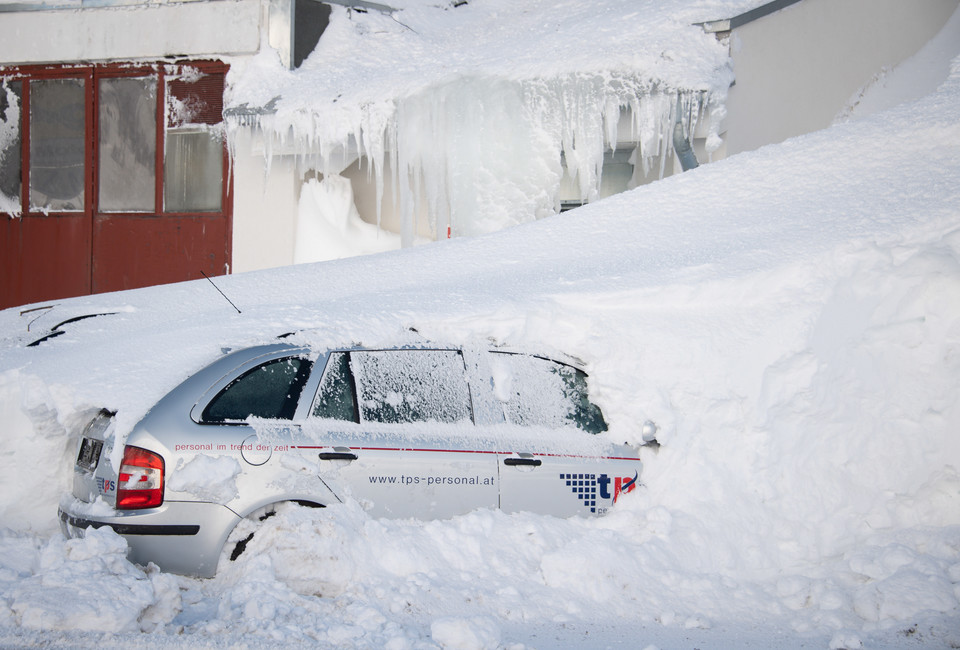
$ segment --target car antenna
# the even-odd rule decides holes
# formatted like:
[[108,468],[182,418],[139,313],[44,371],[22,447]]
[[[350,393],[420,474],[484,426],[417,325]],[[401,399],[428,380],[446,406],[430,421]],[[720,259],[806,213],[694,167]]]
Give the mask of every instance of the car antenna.
[[241,311],[226,295],[212,280],[201,268],[201,273],[220,294],[226,299],[229,304],[231,304],[239,314],[243,313]]

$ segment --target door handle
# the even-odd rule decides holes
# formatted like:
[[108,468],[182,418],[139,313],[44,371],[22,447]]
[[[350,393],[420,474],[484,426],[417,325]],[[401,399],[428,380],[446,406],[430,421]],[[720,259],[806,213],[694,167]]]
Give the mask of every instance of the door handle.
[[538,467],[542,465],[542,461],[540,459],[520,457],[521,458],[509,457],[504,459],[504,464],[508,466],[527,466]]
[[319,452],[319,460],[342,460],[351,461],[355,460],[359,457],[351,452],[343,452],[336,451],[332,452]]

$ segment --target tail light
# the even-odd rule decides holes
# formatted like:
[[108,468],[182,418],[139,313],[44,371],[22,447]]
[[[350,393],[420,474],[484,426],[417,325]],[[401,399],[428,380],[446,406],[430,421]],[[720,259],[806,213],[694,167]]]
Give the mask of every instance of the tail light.
[[116,509],[139,509],[155,507],[163,503],[163,491],[164,461],[161,456],[144,449],[129,445],[125,447],[118,478]]

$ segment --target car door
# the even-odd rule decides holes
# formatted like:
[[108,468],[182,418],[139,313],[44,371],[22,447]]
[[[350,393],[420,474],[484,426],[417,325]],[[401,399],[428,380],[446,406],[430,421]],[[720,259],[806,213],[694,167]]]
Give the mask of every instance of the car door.
[[537,356],[490,351],[489,358],[495,396],[503,407],[506,430],[498,457],[501,495],[500,506],[506,512],[527,511],[560,516],[603,514],[625,493],[634,489],[638,483],[641,467],[637,448],[612,443],[605,435],[606,425],[599,408],[588,400],[585,373],[572,366]]
[[471,395],[461,351],[444,349],[406,349],[398,350],[355,350],[331,352],[303,433],[317,453],[320,477],[336,494],[356,498],[374,516],[431,518],[453,516],[481,507],[496,507],[499,493],[494,441],[480,438],[473,423]]

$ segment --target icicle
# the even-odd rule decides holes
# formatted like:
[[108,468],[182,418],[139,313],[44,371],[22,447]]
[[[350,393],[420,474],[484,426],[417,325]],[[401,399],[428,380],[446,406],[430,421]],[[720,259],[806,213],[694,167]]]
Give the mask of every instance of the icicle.
[[381,224],[384,200],[392,203],[399,215],[403,245],[411,245],[417,237],[418,219],[425,215],[436,238],[445,237],[449,226],[456,235],[480,234],[555,213],[557,209],[564,164],[582,199],[589,201],[600,196],[605,156],[623,146],[633,149],[631,159],[647,177],[654,168],[661,179],[673,154],[672,133],[678,119],[688,138],[707,120],[708,150],[716,150],[724,96],[700,89],[665,89],[648,80],[607,73],[583,73],[543,79],[459,78],[406,97],[349,108],[332,120],[319,111],[302,110],[261,115],[250,119],[263,136],[268,170],[273,156],[293,152],[300,166],[335,175],[358,158],[375,187],[376,223]]

